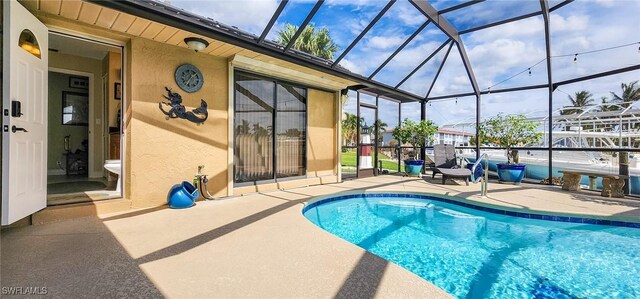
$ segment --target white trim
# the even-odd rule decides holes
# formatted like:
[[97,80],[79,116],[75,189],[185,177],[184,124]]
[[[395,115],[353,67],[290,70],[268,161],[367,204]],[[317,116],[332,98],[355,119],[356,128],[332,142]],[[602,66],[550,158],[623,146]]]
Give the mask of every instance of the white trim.
[[337,112],[336,118],[337,128],[336,133],[337,131],[336,141],[337,149],[337,156],[336,154],[337,160],[337,172],[336,170],[337,178],[337,182],[342,182],[342,173],[341,169],[342,167],[341,163],[342,143],[342,130],[341,126],[343,105],[342,104],[342,95],[340,90],[336,92],[337,101],[336,114]]
[[118,179],[120,180],[121,185],[120,196],[125,199],[125,192],[127,188],[126,183],[125,185],[126,170],[125,147],[127,146],[126,141],[126,136],[128,133],[127,128],[125,125],[125,120],[127,116],[127,109],[128,100],[127,91],[129,87],[127,79],[128,79],[126,70],[128,70],[127,58],[127,49],[126,44],[122,44],[124,45],[120,48],[121,52],[121,69],[120,69],[122,93],[120,107],[121,105],[120,112],[121,112],[120,123],[121,132],[120,139],[120,150],[121,172]]
[[83,32],[76,31],[66,28],[53,25],[46,25],[49,29],[49,34],[56,34],[75,39],[84,41],[97,43],[116,48],[125,47],[127,42],[106,38],[90,34]]
[[[128,86],[127,83],[127,75],[125,70],[127,70],[127,43],[124,41],[115,40],[102,37],[81,32],[70,30],[62,27],[47,25],[49,29],[49,34],[61,34],[67,37],[82,40],[88,42],[99,43],[119,49],[121,52],[121,76],[122,88],[121,111],[121,137],[120,148],[121,174],[119,178],[121,181],[121,186],[120,197],[124,198],[126,188],[125,179],[126,161],[125,156],[126,138],[127,131],[124,125],[126,114],[127,100],[128,102],[127,93]],[[105,126],[105,120],[103,120],[101,125]],[[106,124],[108,127],[108,122]]]
[[[94,74],[92,73],[85,72],[61,68],[49,67],[47,71],[61,73],[69,75],[75,75],[87,77],[89,78],[88,96],[89,104],[88,138],[88,143],[89,147],[88,152],[88,178],[99,178],[103,176],[102,172],[98,172],[94,170],[95,165],[94,160],[96,156],[95,119],[93,118],[95,107],[94,103],[95,99],[94,90],[95,81]],[[101,126],[105,125],[103,120]]]
[[[108,95],[110,86],[108,80],[109,73],[107,69],[107,72],[101,78],[102,94],[101,92],[102,102],[102,116],[101,114],[102,122],[101,139],[103,143],[102,150],[102,155],[105,160],[110,159],[109,154],[110,154],[109,149],[110,138],[109,133],[109,117],[108,119],[109,109],[108,105],[109,103],[109,99]],[[103,166],[102,177],[110,178],[109,172]]]
[[235,91],[234,84],[234,68],[233,61],[229,60],[228,65],[228,129],[227,168],[227,196],[233,196],[234,180],[234,121],[234,95]]

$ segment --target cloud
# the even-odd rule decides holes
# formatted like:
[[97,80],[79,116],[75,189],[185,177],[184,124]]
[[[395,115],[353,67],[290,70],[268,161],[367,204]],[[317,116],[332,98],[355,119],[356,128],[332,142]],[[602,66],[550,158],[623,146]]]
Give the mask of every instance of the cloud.
[[[484,43],[473,45],[467,48],[467,53],[471,62],[475,76],[481,89],[491,86],[533,65],[546,57],[546,52],[544,46],[544,40],[533,41],[524,39],[523,40],[513,39],[499,39]],[[528,81],[532,82],[543,83],[538,81],[546,79],[546,69],[543,63],[532,70],[532,76],[539,76],[535,78],[525,77]],[[509,82],[511,85],[515,82]]]
[[588,27],[589,23],[589,15],[572,15],[565,17],[561,15],[557,14],[551,14],[550,17],[550,28],[552,32],[573,31],[580,31],[584,30]]
[[278,5],[278,0],[222,0],[212,1],[190,0],[171,0],[170,4],[188,11],[202,16],[209,17],[224,24],[237,27],[241,29],[257,35],[264,29]]
[[396,15],[398,19],[407,25],[419,25],[425,22],[425,18],[423,14],[418,11],[411,4],[406,6],[400,6]]
[[[353,6],[356,10],[362,7],[367,6],[375,6],[379,5],[379,2],[367,0],[327,0],[325,4],[325,5],[330,6]],[[315,0],[311,0],[308,2],[316,2]]]
[[352,72],[359,74],[363,74],[364,68],[363,69],[360,65],[353,62],[345,58],[340,61],[340,65],[345,68]]
[[480,43],[487,42],[498,39],[507,39],[518,38],[518,39],[534,37],[536,36],[543,37],[544,31],[544,23],[542,17],[532,17],[526,19],[482,30],[475,31],[469,34],[469,39],[473,42]]
[[613,0],[596,0],[596,4],[597,2],[598,4],[606,7],[610,7],[614,5],[615,3],[615,1]]
[[367,45],[372,48],[381,49],[395,48],[402,44],[406,39],[408,37],[400,36],[375,36],[368,39]]

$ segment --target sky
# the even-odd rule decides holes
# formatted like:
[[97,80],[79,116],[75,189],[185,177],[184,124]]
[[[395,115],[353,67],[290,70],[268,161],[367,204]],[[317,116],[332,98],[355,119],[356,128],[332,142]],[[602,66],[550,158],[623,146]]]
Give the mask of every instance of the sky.
[[[550,20],[553,82],[560,81],[629,66],[640,64],[640,0],[577,0],[551,13]],[[461,35],[462,40],[480,90],[508,88],[547,83],[545,52],[544,25],[541,15],[518,21]],[[339,64],[355,73],[368,76],[428,19],[406,0],[398,0]],[[312,20],[316,27],[326,27],[339,48],[335,58],[340,55],[388,2],[378,0],[326,0]],[[256,35],[260,34],[279,4],[279,0],[171,0],[170,4],[239,28]],[[541,10],[538,0],[488,0],[441,15],[459,31]],[[373,78],[394,87],[447,40],[447,36],[431,23]],[[482,95],[480,108],[482,120],[500,113],[519,113],[532,116],[548,115],[548,93],[547,88],[527,91]],[[554,93],[554,110],[569,105],[568,96],[580,90],[589,90],[598,103],[602,97],[611,98],[610,92],[620,93],[620,83],[640,80],[640,70],[559,87]],[[427,107],[427,117],[440,126],[474,122],[476,113],[475,96],[431,102]],[[472,88],[455,45],[451,51],[437,80],[433,85],[430,97],[470,92]],[[425,97],[448,48],[447,44],[399,88]],[[306,0],[290,0],[268,36],[272,40],[286,23],[300,25],[316,1]],[[382,101],[379,117],[392,128],[397,124],[398,103]],[[402,104],[402,118],[420,119],[420,104]],[[436,9],[440,10],[464,2],[459,0],[429,1]],[[344,111],[355,113],[355,93],[351,93]],[[592,53],[583,53],[627,44],[633,45]],[[549,0],[550,7],[559,4],[561,0]],[[521,72],[521,74],[507,81],[501,82]]]

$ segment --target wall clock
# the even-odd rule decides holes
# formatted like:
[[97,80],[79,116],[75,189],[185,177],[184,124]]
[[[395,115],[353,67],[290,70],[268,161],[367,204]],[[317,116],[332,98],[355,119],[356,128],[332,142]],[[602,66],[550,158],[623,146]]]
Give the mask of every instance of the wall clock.
[[202,87],[204,82],[204,78],[202,74],[198,68],[191,64],[184,64],[179,66],[176,70],[175,75],[175,79],[178,86],[183,90],[187,92],[192,93],[198,91]]

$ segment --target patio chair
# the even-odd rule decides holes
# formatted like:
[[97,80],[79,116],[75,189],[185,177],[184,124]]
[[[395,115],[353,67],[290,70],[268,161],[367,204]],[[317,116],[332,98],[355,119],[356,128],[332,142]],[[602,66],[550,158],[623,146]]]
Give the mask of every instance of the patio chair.
[[462,168],[457,164],[457,160],[455,146],[447,144],[438,144],[434,146],[434,163],[429,164],[433,179],[437,173],[442,175],[442,184],[445,184],[447,178],[460,178],[465,180],[466,185],[468,185],[468,180],[471,173],[470,169]]

